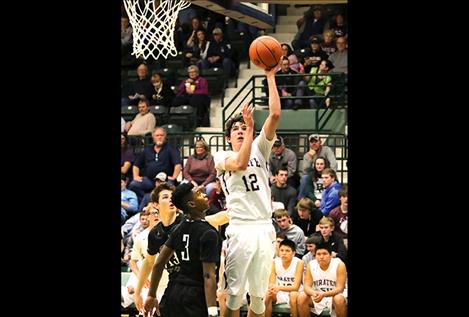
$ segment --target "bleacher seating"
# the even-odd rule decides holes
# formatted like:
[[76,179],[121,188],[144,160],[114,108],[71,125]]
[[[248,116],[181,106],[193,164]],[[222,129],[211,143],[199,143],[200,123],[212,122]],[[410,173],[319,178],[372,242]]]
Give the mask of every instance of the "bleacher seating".
[[173,124],[179,125],[186,131],[192,131],[196,128],[197,124],[197,113],[195,108],[189,105],[182,105],[177,107],[171,107],[169,114],[169,121]]
[[215,68],[207,69],[203,69],[201,72],[201,76],[207,79],[209,95],[211,95],[211,96],[220,94],[224,91],[225,87],[225,81],[224,72],[222,68],[220,67],[213,67]]
[[182,126],[175,124],[166,124],[162,126],[165,130],[166,130],[167,134],[172,134],[179,133],[183,132],[183,130]]
[[124,119],[126,122],[129,121],[133,120],[136,115],[138,114],[138,107],[136,106],[124,106],[126,107],[121,107],[121,114]]
[[177,83],[175,81],[175,73],[174,69],[176,68],[168,68],[166,67],[155,71],[158,72],[160,74],[161,78],[163,81],[171,86],[177,85]]
[[151,106],[150,108],[150,112],[154,114],[157,122],[157,125],[160,126],[169,123],[169,111],[168,107],[163,106],[159,105],[155,105],[157,106]]

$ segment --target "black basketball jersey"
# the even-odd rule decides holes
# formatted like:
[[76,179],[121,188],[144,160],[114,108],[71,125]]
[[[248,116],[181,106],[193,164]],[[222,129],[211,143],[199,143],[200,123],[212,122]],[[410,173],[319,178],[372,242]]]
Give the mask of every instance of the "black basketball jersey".
[[181,284],[199,286],[203,287],[204,283],[203,276],[203,267],[202,262],[213,262],[218,265],[220,260],[221,246],[221,239],[217,230],[204,220],[199,220],[195,221],[186,219],[173,231],[165,244],[174,251],[180,261],[180,271],[175,280]]
[[[150,230],[148,237],[148,246],[147,250],[148,254],[153,255],[157,254],[168,239],[169,234],[176,228],[178,224],[182,222],[185,218],[183,214],[178,214],[174,222],[166,227],[160,222]],[[171,280],[174,276],[175,273],[179,272],[179,259],[174,255],[168,262],[165,267],[169,274],[168,277]]]

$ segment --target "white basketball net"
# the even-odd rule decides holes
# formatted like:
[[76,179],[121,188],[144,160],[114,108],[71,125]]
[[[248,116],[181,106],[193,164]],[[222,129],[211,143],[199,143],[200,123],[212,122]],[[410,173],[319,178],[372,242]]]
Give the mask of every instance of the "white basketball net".
[[133,30],[133,54],[138,58],[142,57],[146,60],[151,55],[156,61],[160,55],[167,59],[167,55],[177,56],[177,51],[174,42],[174,30],[179,11],[188,7],[191,2],[176,0],[123,0],[125,8],[129,17],[129,21]]

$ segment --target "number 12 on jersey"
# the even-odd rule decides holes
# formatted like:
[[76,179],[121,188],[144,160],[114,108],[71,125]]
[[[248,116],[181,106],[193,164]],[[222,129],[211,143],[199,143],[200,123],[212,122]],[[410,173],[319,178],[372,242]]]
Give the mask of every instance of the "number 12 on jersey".
[[247,177],[249,178],[249,182],[247,179],[245,175],[242,177],[247,192],[251,191],[255,191],[259,190],[259,187],[257,183],[257,178],[256,174],[251,174]]

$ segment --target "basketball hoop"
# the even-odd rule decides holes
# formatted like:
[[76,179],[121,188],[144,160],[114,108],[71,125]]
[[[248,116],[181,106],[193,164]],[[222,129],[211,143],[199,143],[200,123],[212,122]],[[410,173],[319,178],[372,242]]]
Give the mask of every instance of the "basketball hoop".
[[129,17],[129,21],[133,30],[133,54],[138,58],[142,57],[146,60],[151,55],[156,61],[160,55],[166,58],[170,55],[177,56],[177,50],[174,43],[174,30],[179,11],[190,6],[190,2],[177,0],[123,0],[125,9]]

